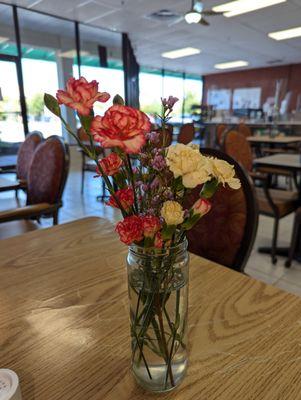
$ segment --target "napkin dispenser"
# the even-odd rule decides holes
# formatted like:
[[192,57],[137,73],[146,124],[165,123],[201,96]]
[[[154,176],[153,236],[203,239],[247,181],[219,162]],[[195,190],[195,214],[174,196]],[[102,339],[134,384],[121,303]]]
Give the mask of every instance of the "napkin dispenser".
[[17,375],[14,371],[7,369],[0,369],[0,400],[22,400],[21,393],[19,385],[19,380]]

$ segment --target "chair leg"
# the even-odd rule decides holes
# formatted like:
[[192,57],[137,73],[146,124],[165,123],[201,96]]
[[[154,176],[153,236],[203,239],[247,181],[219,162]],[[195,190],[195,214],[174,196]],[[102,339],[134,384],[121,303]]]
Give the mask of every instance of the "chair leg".
[[278,230],[279,224],[279,220],[278,216],[277,216],[274,221],[273,235],[271,253],[272,263],[275,264],[276,264],[277,260],[276,254],[277,246]]
[[57,225],[58,223],[58,211],[55,211],[53,215],[53,225]]
[[301,219],[299,215],[296,215],[294,222],[291,240],[288,257],[287,261],[285,262],[285,266],[286,268],[290,268],[296,249],[297,245],[297,241],[299,236],[300,225],[301,223]]
[[83,152],[82,154],[82,169],[81,184],[81,193],[82,195],[84,191],[84,187],[85,171],[85,156]]

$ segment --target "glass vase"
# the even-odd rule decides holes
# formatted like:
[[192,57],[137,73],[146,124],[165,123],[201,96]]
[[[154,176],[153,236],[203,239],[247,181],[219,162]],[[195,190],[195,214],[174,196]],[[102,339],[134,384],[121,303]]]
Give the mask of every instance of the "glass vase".
[[131,365],[132,371],[138,383],[147,390],[154,392],[162,392],[172,390],[183,380],[187,367],[187,322],[188,300],[188,272],[189,256],[187,250],[187,240],[178,245],[165,249],[148,249],[133,245],[129,249],[127,260],[128,272],[128,288],[130,307],[131,341],[132,353]]

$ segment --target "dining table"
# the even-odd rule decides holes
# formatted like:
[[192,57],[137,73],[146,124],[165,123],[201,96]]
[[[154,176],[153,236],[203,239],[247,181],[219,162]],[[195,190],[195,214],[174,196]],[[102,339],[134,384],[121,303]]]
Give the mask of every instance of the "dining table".
[[301,298],[191,253],[190,260],[189,317],[188,328],[189,346],[189,365],[187,374],[180,386],[171,392],[154,395],[143,390],[135,381],[130,370],[130,336],[126,270],[127,247],[119,242],[111,222],[94,216],[0,241],[0,368],[10,368],[19,376],[23,400],[147,400],[151,399],[196,400],[297,400],[301,396]]
[[250,143],[251,144],[258,145],[262,144],[273,145],[280,145],[284,146],[289,145],[301,143],[301,136],[278,135],[274,137],[273,137],[269,135],[259,135],[255,136],[251,136],[247,137],[247,139]]
[[20,188],[20,182],[16,181],[16,180],[14,181],[10,179],[5,178],[0,175],[0,192],[8,191],[11,190],[15,190],[19,188]]

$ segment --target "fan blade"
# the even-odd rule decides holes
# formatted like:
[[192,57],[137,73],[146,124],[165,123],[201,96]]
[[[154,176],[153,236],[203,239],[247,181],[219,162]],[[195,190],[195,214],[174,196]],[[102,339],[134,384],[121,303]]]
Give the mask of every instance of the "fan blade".
[[204,18],[201,18],[200,22],[199,20],[199,24],[203,25],[204,26],[209,26],[210,25]]
[[168,24],[168,27],[170,27],[179,23],[184,20],[185,20],[184,16],[179,16],[178,18]]
[[202,15],[211,16],[215,16],[222,15],[225,13],[223,12],[216,12],[212,10],[204,10],[203,12],[202,10]]

